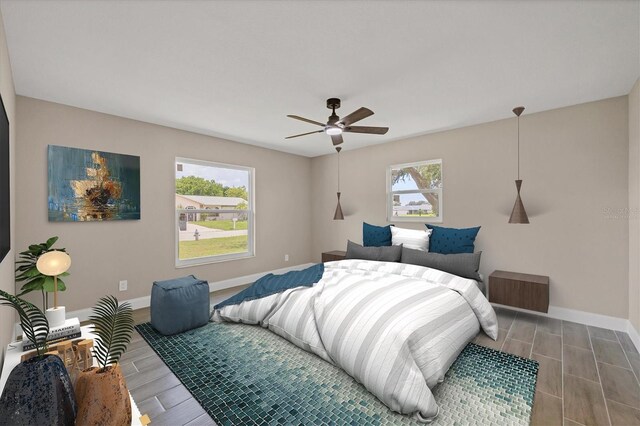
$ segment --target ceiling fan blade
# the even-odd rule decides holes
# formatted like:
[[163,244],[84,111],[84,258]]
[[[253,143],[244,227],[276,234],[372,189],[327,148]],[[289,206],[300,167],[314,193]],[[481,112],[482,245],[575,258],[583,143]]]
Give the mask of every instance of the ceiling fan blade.
[[313,120],[308,119],[295,115],[288,115],[286,116],[295,119],[313,124],[324,127],[327,125]]
[[379,127],[357,126],[348,126],[343,129],[344,132],[361,133],[374,134],[378,134],[383,135],[387,133],[389,129],[388,127]]
[[343,139],[341,134],[337,134],[339,135],[331,135],[331,139],[334,146],[335,146],[339,145],[343,143]]
[[287,137],[284,139],[289,139],[296,138],[302,136],[318,133],[321,133],[325,131],[323,130],[317,130],[319,131],[314,131],[301,134],[299,134]]
[[342,118],[339,122],[344,124],[345,126],[349,126],[349,125],[368,117],[375,113],[367,108],[363,107]]

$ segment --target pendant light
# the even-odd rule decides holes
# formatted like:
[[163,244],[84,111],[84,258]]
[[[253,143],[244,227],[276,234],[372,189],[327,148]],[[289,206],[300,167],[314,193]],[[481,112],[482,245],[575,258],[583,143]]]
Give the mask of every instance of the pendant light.
[[526,212],[521,198],[520,193],[522,182],[519,175],[520,167],[519,151],[520,149],[519,126],[519,120],[521,115],[525,108],[521,106],[513,109],[513,113],[517,116],[517,121],[518,147],[517,151],[518,159],[518,176],[516,181],[517,197],[508,223],[515,224],[528,224],[529,220]]
[[341,197],[340,188],[340,159],[339,154],[342,148],[338,146],[338,147],[335,148],[338,154],[337,156],[338,158],[338,183],[337,202],[337,206],[334,215],[333,219],[336,220],[344,220],[344,217],[340,203],[340,195]]

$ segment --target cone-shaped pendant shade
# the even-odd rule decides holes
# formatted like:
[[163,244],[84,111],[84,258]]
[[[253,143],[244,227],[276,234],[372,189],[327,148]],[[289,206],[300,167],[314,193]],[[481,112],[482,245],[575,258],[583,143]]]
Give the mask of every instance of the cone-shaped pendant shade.
[[520,191],[522,183],[522,180],[516,180],[517,196],[510,218],[508,223],[517,224],[528,224],[529,220],[522,201],[520,195]]
[[337,205],[334,216],[333,220],[344,220],[344,217],[340,203],[340,199],[341,193],[339,192],[337,192],[337,196],[338,200]]

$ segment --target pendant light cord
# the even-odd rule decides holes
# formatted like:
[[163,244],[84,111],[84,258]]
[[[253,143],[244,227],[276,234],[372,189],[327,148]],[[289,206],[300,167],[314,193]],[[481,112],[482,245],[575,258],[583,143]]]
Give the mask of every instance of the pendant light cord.
[[340,192],[340,151],[338,151],[338,192]]
[[518,115],[517,120],[517,158],[518,156],[517,163],[517,170],[518,180],[520,179],[519,175],[520,167],[519,155],[520,149],[519,127],[519,121],[520,117]]

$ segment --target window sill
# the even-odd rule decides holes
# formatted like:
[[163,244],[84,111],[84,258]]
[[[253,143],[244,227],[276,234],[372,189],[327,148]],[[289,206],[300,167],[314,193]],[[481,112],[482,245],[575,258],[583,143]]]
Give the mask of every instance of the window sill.
[[416,217],[407,218],[390,217],[392,218],[387,218],[387,221],[391,223],[443,223],[443,219],[441,217],[439,218]]
[[244,253],[246,254],[232,255],[227,255],[207,257],[190,259],[181,261],[175,264],[175,268],[178,269],[188,268],[196,266],[201,266],[210,264],[214,264],[228,262],[236,260],[242,260],[256,257],[254,253]]

